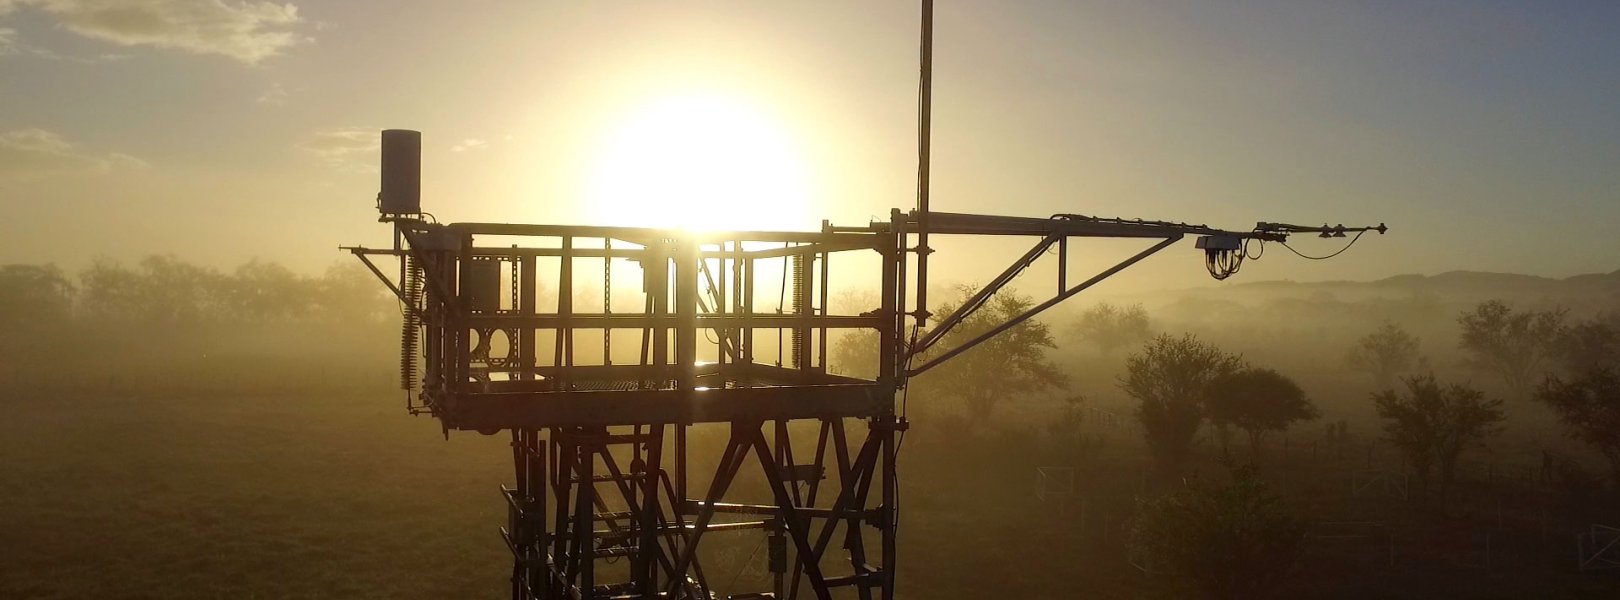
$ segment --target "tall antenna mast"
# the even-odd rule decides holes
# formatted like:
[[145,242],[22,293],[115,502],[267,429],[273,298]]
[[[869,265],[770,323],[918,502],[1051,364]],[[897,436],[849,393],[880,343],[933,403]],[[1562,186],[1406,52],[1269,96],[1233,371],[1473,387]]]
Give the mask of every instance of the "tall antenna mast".
[[930,314],[927,301],[928,259],[931,249],[928,245],[931,147],[931,95],[932,59],[933,0],[923,0],[921,19],[919,112],[918,135],[918,177],[916,226],[918,235],[917,252],[917,279],[916,310],[913,314],[917,329],[926,328]]

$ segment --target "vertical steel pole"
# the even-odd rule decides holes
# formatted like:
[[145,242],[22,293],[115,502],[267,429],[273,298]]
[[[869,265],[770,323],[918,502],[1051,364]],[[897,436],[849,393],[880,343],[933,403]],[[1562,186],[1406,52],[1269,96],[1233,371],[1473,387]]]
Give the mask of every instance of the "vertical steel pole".
[[897,288],[904,288],[903,277],[899,272],[899,267],[905,262],[904,249],[893,249],[898,244],[904,244],[904,233],[889,240],[889,248],[884,251],[881,276],[882,284],[881,312],[889,321],[879,333],[879,364],[876,380],[883,390],[893,399],[894,391],[901,382],[902,369],[899,365],[898,352],[904,329],[904,318],[896,316],[896,310],[903,310],[903,300],[899,300],[902,304],[897,307]]
[[[529,316],[536,313],[537,271],[537,256],[524,256],[519,260],[520,304],[517,308],[522,316]],[[519,329],[518,349],[517,353],[520,363],[520,375],[523,380],[533,380],[535,375],[536,359],[536,342],[538,327],[526,326]]]
[[511,596],[513,600],[528,600],[528,594],[524,591],[525,571],[525,563],[528,556],[528,551],[523,510],[527,505],[527,480],[526,447],[527,439],[523,430],[514,428],[511,432],[511,444],[515,469],[515,485],[512,493],[516,496],[510,500],[520,508],[509,511],[510,517],[508,527],[514,558],[514,564],[511,579]]
[[[561,316],[561,326],[558,331],[559,353],[565,366],[570,367],[574,366],[573,279],[573,237],[564,235],[561,240],[561,259],[558,292],[558,312]],[[573,369],[566,369],[561,372],[566,382]]]
[[[530,565],[528,585],[532,591],[539,581],[544,580],[549,572],[545,555],[547,508],[546,496],[548,492],[548,466],[550,459],[548,455],[549,441],[540,438],[540,429],[529,430],[529,443],[535,455],[530,457],[532,471],[529,480],[530,492],[534,500],[533,512],[536,518],[532,519],[534,530],[533,554],[530,558],[535,562]],[[542,585],[541,590],[549,590],[548,585]]]
[[578,586],[588,595],[595,587],[595,557],[596,543],[594,531],[594,514],[596,498],[594,479],[595,456],[593,447],[579,445],[575,454],[576,463],[575,472],[577,479],[574,528],[573,533],[576,540],[576,545],[574,558],[579,569]]
[[898,424],[894,415],[888,415],[879,418],[883,426],[881,442],[882,459],[881,484],[882,507],[884,518],[883,528],[881,532],[882,572],[881,583],[883,600],[894,600],[896,576],[898,513],[897,506],[898,496],[896,464],[897,452],[895,436]]
[[663,551],[659,541],[659,530],[662,523],[662,510],[658,493],[659,487],[658,475],[661,471],[665,426],[661,424],[648,425],[648,438],[644,443],[646,455],[643,467],[641,511],[643,515],[640,549],[644,562],[642,577],[643,598],[657,598],[658,582],[657,577],[659,561],[663,559]]
[[701,257],[697,241],[689,237],[681,240],[676,250],[676,297],[675,301],[678,323],[675,333],[678,388],[690,392],[696,385],[696,374],[698,326],[698,282]]
[[932,73],[933,0],[922,0],[921,61],[919,109],[917,227],[918,238],[917,253],[917,307],[914,315],[917,328],[925,328],[929,314],[927,301],[928,283],[928,257],[931,251],[928,245],[931,151],[931,95]]
[[550,573],[548,591],[550,597],[563,597],[568,585],[569,574],[572,570],[572,561],[568,553],[569,536],[568,532],[572,509],[570,505],[571,488],[570,477],[574,469],[575,449],[565,441],[562,428],[552,427],[550,431],[550,445],[555,460],[551,485],[556,504],[552,533],[552,556],[549,566]]

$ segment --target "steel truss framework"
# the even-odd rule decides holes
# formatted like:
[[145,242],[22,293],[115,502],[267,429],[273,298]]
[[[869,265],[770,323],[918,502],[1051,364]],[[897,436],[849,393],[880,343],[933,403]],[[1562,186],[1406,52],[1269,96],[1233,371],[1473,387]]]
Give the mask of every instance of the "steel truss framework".
[[[420,133],[398,130],[383,131],[380,212],[395,231],[392,249],[349,248],[404,304],[400,382],[412,394],[408,409],[436,416],[446,431],[511,432],[516,486],[501,490],[511,510],[502,535],[514,557],[511,594],[514,599],[698,598],[895,598],[897,506],[896,453],[907,423],[895,400],[909,377],[921,374],[1190,235],[1197,235],[1212,275],[1222,278],[1237,271],[1249,241],[1284,241],[1290,233],[1311,232],[1333,237],[1383,228],[1307,227],[1262,223],[1249,231],[1223,231],[1199,225],[1058,215],[1048,219],[933,212],[929,207],[933,0],[922,0],[917,210],[859,227],[823,226],[820,232],[693,233],[640,228],[470,223],[439,225],[420,212]],[[951,314],[934,318],[927,297],[931,235],[1020,236],[1036,240],[1032,248]],[[1055,246],[1058,264],[1055,295],[971,340],[941,348],[945,336]],[[704,539],[762,533],[769,545],[770,589],[739,592],[704,569]],[[875,261],[880,300],[860,314],[834,315],[828,309],[834,255]],[[1144,238],[1150,247],[1078,283],[1068,282],[1068,252],[1072,238]],[[828,334],[844,330],[875,332],[878,351],[868,379],[829,372]],[[575,283],[595,261],[601,263],[600,307],[588,307]],[[637,310],[613,302],[627,265],[640,274]],[[703,431],[724,427],[726,440],[718,453],[697,439]],[[398,273],[390,278],[372,259],[381,255],[398,259]],[[758,301],[778,289],[774,311]],[[600,336],[600,354],[579,342]],[[864,439],[847,429],[865,422]]]
[[[768,563],[773,580],[772,590],[730,597],[791,597],[804,588],[818,598],[830,598],[835,589],[852,589],[860,598],[892,597],[894,579],[868,561],[869,550],[891,565],[896,547],[891,518],[883,506],[894,506],[894,419],[872,418],[865,440],[853,449],[844,419],[817,420],[816,451],[806,462],[795,462],[787,421],[740,421],[731,423],[727,442],[703,495],[688,500],[689,468],[684,425],[640,425],[623,434],[601,427],[552,428],[542,437],[540,430],[512,431],[517,487],[502,489],[510,505],[510,525],[501,532],[515,557],[512,578],[513,598],[593,597],[602,598],[708,598],[714,586],[698,555],[703,536],[753,530],[762,531],[769,543]],[[771,501],[762,503],[724,502],[739,473],[751,463],[758,466]],[[666,461],[669,429],[675,432],[673,461]],[[833,541],[847,560],[828,559]],[[878,480],[880,503],[872,507],[873,481]],[[629,558],[615,567],[598,562],[616,557]],[[822,485],[827,475],[838,483]]]
[[[516,485],[502,490],[511,511],[502,535],[514,555],[513,598],[710,598],[727,586],[705,573],[700,544],[708,536],[753,532],[768,539],[772,588],[729,597],[831,597],[840,589],[861,598],[891,598],[893,590],[896,433],[906,428],[893,403],[901,379],[898,336],[904,316],[895,308],[902,239],[886,224],[848,231],[691,234],[646,229],[482,224],[435,225],[416,218],[398,218],[395,250],[350,249],[389,285],[407,307],[406,348],[421,348],[420,377],[415,353],[408,352],[401,371],[407,385],[421,384],[415,409],[436,416],[446,429],[511,432]],[[883,303],[862,314],[834,315],[827,310],[833,253],[859,254],[883,275]],[[828,332],[843,329],[878,331],[882,363],[868,380],[828,372]],[[585,309],[574,286],[587,262],[602,268],[601,305]],[[719,454],[690,437],[692,429],[728,426],[728,439]],[[637,312],[614,306],[628,265],[642,301]],[[397,285],[371,259],[379,254],[401,257]],[[589,353],[579,339],[591,331],[601,338],[601,354]],[[755,307],[760,296],[777,296],[775,309]],[[517,244],[484,245],[485,237]],[[751,492],[755,502],[730,501]]]
[[[810,232],[692,233],[638,228],[426,222],[420,215],[384,215],[397,231],[394,249],[350,248],[406,305],[401,380],[417,393],[411,409],[434,415],[447,431],[511,432],[516,485],[501,490],[511,510],[502,535],[514,557],[512,592],[514,600],[568,598],[776,598],[894,598],[897,513],[896,448],[908,422],[896,410],[896,396],[910,376],[918,375],[1190,235],[1281,241],[1291,232],[1345,229],[1273,226],[1240,233],[1195,225],[1064,216],[1049,219],[943,213],[929,215],[932,234],[1020,236],[1036,240],[1032,248],[950,315],[930,316],[920,295],[926,280],[906,273],[930,251],[921,242],[919,214],[893,211],[889,221]],[[1054,295],[982,335],[948,348],[937,347],[944,335],[1054,247],[1059,267]],[[769,542],[770,589],[737,592],[705,571],[702,540],[752,532]],[[880,275],[879,305],[856,315],[828,312],[832,257],[845,254],[867,259]],[[1067,260],[1072,238],[1145,238],[1151,246],[1078,283],[1069,283]],[[842,330],[875,331],[879,349],[869,379],[829,372],[828,333]],[[602,270],[600,306],[586,307],[576,283],[597,262]],[[693,430],[728,427],[723,450],[695,442]],[[642,300],[633,312],[611,299],[624,296],[626,266]],[[371,258],[398,256],[399,272],[391,279]],[[600,337],[600,354],[580,342],[588,333]],[[775,309],[758,306],[773,288],[778,292]],[[911,329],[907,319],[935,323],[931,330]],[[864,422],[864,438],[847,430]]]

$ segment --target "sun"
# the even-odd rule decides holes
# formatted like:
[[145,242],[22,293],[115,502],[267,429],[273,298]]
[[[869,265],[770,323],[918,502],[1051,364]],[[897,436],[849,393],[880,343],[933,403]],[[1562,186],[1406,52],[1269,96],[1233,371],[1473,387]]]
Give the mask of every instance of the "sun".
[[738,97],[721,94],[693,93],[662,97],[633,109],[602,133],[586,183],[587,213],[593,223],[706,230],[796,230],[814,227],[806,165],[787,127]]

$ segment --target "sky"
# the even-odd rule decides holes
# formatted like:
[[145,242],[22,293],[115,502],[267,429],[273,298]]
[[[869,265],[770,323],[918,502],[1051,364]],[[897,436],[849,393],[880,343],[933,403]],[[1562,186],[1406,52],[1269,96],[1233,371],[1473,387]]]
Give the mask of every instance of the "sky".
[[[378,130],[416,128],[424,135],[424,209],[444,220],[815,229],[822,219],[858,225],[915,202],[918,4],[911,2],[361,2],[190,0],[0,0],[0,264],[54,262],[72,270],[98,258],[129,262],[160,252],[226,270],[256,257],[314,273],[340,259],[339,244],[386,244],[388,231],[374,217]],[[1391,231],[1325,263],[1269,254],[1233,279],[1358,280],[1463,269],[1563,276],[1620,269],[1620,109],[1620,2],[1463,1],[938,1],[935,30],[933,206],[936,210],[1039,216],[1067,213],[1185,221],[1245,230],[1257,221],[1390,225]],[[1110,281],[1120,291],[1205,285],[1202,258],[1187,242]],[[1024,250],[1017,244],[945,241],[933,267],[965,282],[985,278]],[[1101,267],[1141,246],[1100,241],[1076,250],[1078,267]],[[1301,239],[1295,248],[1325,255],[1342,241]]]

